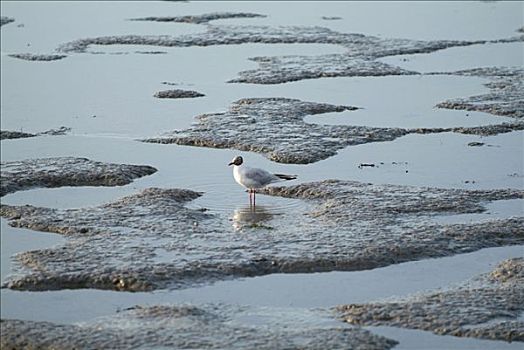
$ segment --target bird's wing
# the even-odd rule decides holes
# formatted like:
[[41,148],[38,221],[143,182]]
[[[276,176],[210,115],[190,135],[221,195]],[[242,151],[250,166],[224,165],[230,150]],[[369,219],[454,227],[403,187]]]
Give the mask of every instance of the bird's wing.
[[243,175],[244,175],[245,179],[246,180],[250,180],[255,183],[259,186],[264,186],[270,183],[281,179],[268,172],[262,169],[258,168],[246,168]]

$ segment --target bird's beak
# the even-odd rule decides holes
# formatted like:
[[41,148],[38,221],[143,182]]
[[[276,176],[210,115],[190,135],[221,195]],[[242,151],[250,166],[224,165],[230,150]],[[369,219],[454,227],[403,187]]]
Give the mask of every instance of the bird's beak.
[[234,164],[234,162],[231,162],[227,165],[230,166]]

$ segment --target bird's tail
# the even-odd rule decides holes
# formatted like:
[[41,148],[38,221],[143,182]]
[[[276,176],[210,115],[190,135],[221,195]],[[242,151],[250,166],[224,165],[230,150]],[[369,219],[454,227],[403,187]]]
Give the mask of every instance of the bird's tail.
[[277,174],[273,174],[276,176],[281,179],[286,180],[292,180],[297,179],[297,175],[293,175]]

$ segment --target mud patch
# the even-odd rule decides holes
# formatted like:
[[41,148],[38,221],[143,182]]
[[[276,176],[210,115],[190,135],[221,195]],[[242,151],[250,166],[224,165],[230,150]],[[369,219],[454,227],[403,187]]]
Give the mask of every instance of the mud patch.
[[15,20],[16,19],[5,16],[0,16],[0,26],[1,26],[14,22]]
[[259,64],[258,69],[245,71],[239,73],[240,77],[228,81],[228,83],[276,84],[307,79],[312,79],[330,77],[378,76],[397,75],[413,75],[419,73],[402,69],[388,64],[373,60],[351,57],[344,54],[330,54],[332,55],[310,56],[257,57],[249,58]]
[[0,131],[0,140],[9,139],[25,138],[39,136],[44,135],[55,136],[64,135],[71,131],[71,128],[63,126],[58,128],[36,133],[28,133],[15,131],[3,130]]
[[347,323],[359,325],[381,325],[426,330],[442,335],[448,335],[510,341],[524,341],[524,322],[515,321],[524,310],[524,259],[518,258],[502,262],[493,272],[479,277],[475,280],[450,290],[417,296],[396,302],[390,302],[356,305],[346,305],[338,308]]
[[[11,226],[24,227],[39,231],[60,233],[70,237],[68,243],[62,248],[20,253],[17,258],[22,264],[31,269],[33,273],[20,279],[8,282],[9,288],[37,290],[41,289],[92,288],[136,291],[150,290],[157,287],[183,283],[182,279],[188,275],[197,278],[202,272],[194,265],[194,271],[188,271],[188,259],[196,265],[191,256],[199,247],[192,247],[189,242],[204,239],[205,231],[197,225],[210,216],[198,210],[186,209],[185,203],[200,196],[197,192],[175,189],[168,190],[148,189],[138,194],[126,197],[112,203],[92,208],[58,210],[28,206],[17,207],[2,205],[0,214],[5,217],[12,218]],[[177,256],[171,264],[155,263],[156,249],[172,250],[177,247]],[[214,254],[211,249],[207,254],[211,260]],[[198,250],[197,255],[202,257],[202,252]]]
[[473,127],[465,127],[443,128],[426,128],[410,129],[409,132],[422,134],[433,133],[452,132],[464,134],[485,136],[489,136],[521,130],[524,130],[524,122],[519,121],[512,122],[507,122],[499,124],[495,124],[485,125]]
[[271,160],[284,163],[308,164],[332,156],[336,151],[349,145],[354,145],[367,142],[392,140],[407,133],[399,129],[319,125],[305,123],[303,119],[306,115],[318,114],[332,112],[340,112],[358,109],[351,106],[339,106],[282,98],[248,98],[234,102],[226,113],[205,114],[195,117],[198,121],[190,129],[168,133],[159,137],[146,139],[144,142],[167,143],[218,148],[233,148],[245,151],[252,151],[261,153]]
[[138,54],[155,55],[162,54],[166,54],[169,52],[163,51],[136,51],[134,53]]
[[[348,48],[348,52],[343,54],[336,54],[312,56],[287,56],[255,57],[250,59],[260,64],[257,69],[240,72],[239,77],[228,81],[232,83],[277,84],[293,81],[326,77],[380,76],[395,75],[408,75],[419,74],[418,72],[405,70],[395,66],[376,61],[376,59],[386,56],[419,53],[428,53],[451,47],[464,46],[475,44],[484,44],[490,42],[519,41],[524,39],[518,37],[494,41],[477,41],[473,42],[461,41],[421,41],[402,39],[382,39],[375,37],[358,34],[343,34],[335,32],[330,32],[340,34],[339,40],[333,40],[332,42]],[[323,17],[323,19],[341,19],[338,17]]]
[[24,60],[31,61],[53,61],[62,59],[66,57],[67,57],[67,55],[59,54],[42,54],[24,53],[21,53],[17,54],[10,54],[7,56],[11,57]]
[[204,94],[194,91],[190,90],[186,90],[174,89],[172,90],[168,90],[160,91],[154,94],[154,97],[159,98],[175,99],[186,98],[193,98],[206,96]]
[[60,325],[47,322],[8,320],[1,320],[1,341],[2,349],[17,349],[23,347],[53,349],[94,348],[128,349],[133,348],[217,349],[361,349],[384,350],[392,348],[397,342],[359,328],[341,327],[335,324],[323,325],[307,324],[304,319],[313,318],[322,320],[321,316],[308,311],[289,311],[276,309],[215,305],[192,306],[188,305],[165,305],[146,307],[138,306],[117,315],[78,325]]
[[40,132],[36,134],[37,136],[42,135],[57,136],[64,135],[72,130],[70,129],[72,128],[68,127],[62,126],[56,129],[51,129],[46,131]]
[[325,113],[351,111],[359,108],[351,106],[340,106],[282,98],[246,98],[234,102],[227,112],[198,115],[197,120],[189,129],[169,132],[157,137],[141,140],[147,142],[169,144],[173,143],[183,145],[217,148],[229,148],[260,153],[269,159],[281,163],[308,164],[333,156],[339,150],[349,146],[373,142],[392,141],[399,137],[413,133],[427,134],[432,133],[454,132],[467,134],[490,135],[524,129],[524,123],[506,123],[475,127],[435,128],[421,128],[413,129],[368,127],[364,126],[311,124],[304,121],[304,116]]
[[483,142],[469,142],[467,145],[471,147],[478,147],[483,146],[486,144]]
[[440,74],[450,74],[466,76],[474,76],[487,78],[491,80],[490,82],[485,84],[491,91],[486,94],[462,98],[451,99],[437,104],[437,107],[442,108],[484,112],[496,115],[511,117],[520,120],[524,119],[524,69],[520,68],[495,67],[493,68],[478,68],[459,71],[451,73],[437,73]]
[[56,129],[52,129],[45,131],[37,133],[28,133],[15,131],[3,130],[0,131],[0,140],[9,139],[25,138],[38,136],[42,135],[46,135],[55,136],[64,135],[70,131],[71,131],[71,128],[63,126]]
[[1,130],[0,133],[0,140],[9,139],[11,139],[26,138],[38,136],[35,134],[22,132],[5,130]]
[[267,17],[264,15],[254,13],[232,12],[214,12],[216,13],[211,13],[199,15],[176,16],[172,17],[154,17],[134,18],[129,20],[134,21],[144,21],[167,22],[189,23],[198,24],[203,24],[208,23],[211,21],[222,19],[245,18],[256,18]]
[[[110,36],[80,39],[61,45],[57,50],[65,53],[72,52],[86,52],[91,45],[145,45],[179,47],[222,45],[235,45],[247,43],[270,44],[287,44],[300,43],[340,45],[348,49],[344,54],[309,56],[258,57],[251,58],[260,65],[258,69],[240,72],[239,77],[229,81],[234,82],[265,84],[274,84],[305,79],[325,77],[356,76],[375,76],[413,74],[417,73],[376,61],[378,58],[394,55],[428,53],[447,48],[477,44],[523,41],[524,37],[520,36],[497,40],[458,41],[454,40],[443,40],[427,41],[391,38],[386,39],[360,34],[337,32],[323,27],[281,26],[275,27],[265,26],[208,25],[206,32],[188,34],[177,36],[144,36],[140,35]],[[136,20],[175,21],[208,21],[218,16],[231,16],[236,14],[225,13],[196,16],[170,17],[150,17]],[[261,16],[256,14],[241,14],[253,16]]]
[[[275,27],[261,26],[209,25],[206,32],[189,34],[177,36],[144,36],[140,35],[108,36],[81,39],[66,43],[60,46],[58,50],[64,52],[85,52],[90,45],[147,45],[175,47],[222,45],[234,45],[248,43],[273,44],[283,43],[284,44],[301,43],[342,45],[350,50],[346,57],[375,58],[393,55],[416,53],[427,53],[446,48],[502,41],[451,41],[447,40],[433,41],[421,41],[405,39],[385,39],[361,34],[341,33],[322,27],[282,26]],[[516,38],[505,39],[505,41],[518,41],[523,39],[517,36]]]
[[155,173],[156,169],[149,166],[129,165],[97,162],[84,158],[63,157],[59,158],[45,158],[17,161],[1,162],[1,181],[0,196],[17,191],[40,187],[47,187],[49,188],[67,186],[118,186],[131,183],[134,179]]
[[[303,199],[313,206],[295,207],[275,216],[258,208],[247,217],[214,215],[186,206],[189,201],[198,197],[201,193],[176,189],[150,189],[98,207],[71,209],[54,209],[29,206],[1,206],[0,214],[13,226],[67,235],[69,239],[63,247],[20,253],[16,257],[19,263],[17,273],[6,281],[5,287],[24,290],[41,290],[71,288],[91,288],[138,291],[166,288],[183,288],[235,277],[257,276],[273,273],[301,273],[340,270],[362,270],[430,257],[440,257],[490,247],[524,243],[524,218],[449,225],[431,222],[434,215],[483,212],[486,201],[524,197],[524,192],[515,190],[471,191],[377,185],[332,180],[288,187],[276,187],[266,190],[270,194]],[[257,217],[257,226],[253,227],[251,219]]]

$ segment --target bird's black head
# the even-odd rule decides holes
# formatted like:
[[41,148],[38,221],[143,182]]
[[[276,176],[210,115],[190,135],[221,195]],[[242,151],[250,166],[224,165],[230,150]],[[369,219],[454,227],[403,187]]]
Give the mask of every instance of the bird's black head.
[[237,156],[227,165],[229,166],[234,165],[238,166],[242,164],[243,162],[243,158],[241,156]]

